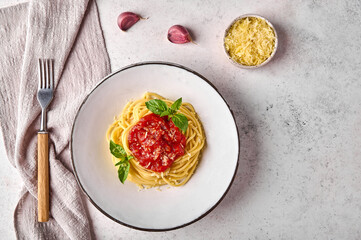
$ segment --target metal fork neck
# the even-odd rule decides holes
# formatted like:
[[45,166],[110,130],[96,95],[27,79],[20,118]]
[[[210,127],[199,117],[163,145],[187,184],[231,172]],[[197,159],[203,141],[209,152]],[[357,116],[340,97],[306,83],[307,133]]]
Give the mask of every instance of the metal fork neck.
[[46,109],[42,109],[41,114],[41,120],[40,131],[47,131],[47,123],[46,125],[47,121],[46,120],[47,116],[46,116],[47,114]]

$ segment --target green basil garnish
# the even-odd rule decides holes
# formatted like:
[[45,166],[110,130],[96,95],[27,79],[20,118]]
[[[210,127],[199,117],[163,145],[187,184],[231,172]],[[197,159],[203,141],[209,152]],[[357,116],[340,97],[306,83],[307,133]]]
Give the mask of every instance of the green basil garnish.
[[111,140],[110,139],[110,144],[109,148],[112,155],[121,160],[114,165],[117,166],[118,166],[118,177],[120,181],[124,184],[124,183],[127,178],[129,172],[130,166],[129,160],[135,157],[129,155],[129,157],[123,147],[115,143]]
[[174,124],[183,132],[183,135],[185,133],[188,127],[188,119],[182,114],[177,114],[175,113],[179,110],[182,103],[182,98],[178,98],[172,105],[169,109],[165,102],[159,99],[155,99],[148,101],[145,103],[147,108],[152,112],[160,116],[160,117],[167,116],[169,120],[170,118]]
[[185,133],[188,127],[188,119],[182,114],[176,114],[172,116],[171,119],[176,126],[184,133]]
[[129,172],[130,166],[130,165],[129,161],[119,161],[119,162],[115,164],[115,166],[119,166],[118,169],[118,177],[120,181],[124,184],[125,180],[126,180]]
[[155,100],[148,101],[145,103],[147,108],[154,113],[158,115],[159,115],[163,114],[161,113],[167,110],[168,108],[165,102],[159,99],[153,99]]
[[180,98],[174,102],[171,106],[171,109],[175,111],[175,112],[179,110],[182,103],[182,98]]

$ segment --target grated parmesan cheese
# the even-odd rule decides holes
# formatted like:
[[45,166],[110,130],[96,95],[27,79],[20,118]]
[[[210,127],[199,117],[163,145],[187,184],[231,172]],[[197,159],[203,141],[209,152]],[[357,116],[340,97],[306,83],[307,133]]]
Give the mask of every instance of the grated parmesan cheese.
[[238,20],[232,25],[228,31],[224,40],[225,42],[225,47],[230,57],[235,61],[241,64],[249,66],[253,66],[261,64],[269,58],[273,52],[275,47],[275,39],[276,41],[275,33],[271,26],[263,19],[255,17],[247,17]]

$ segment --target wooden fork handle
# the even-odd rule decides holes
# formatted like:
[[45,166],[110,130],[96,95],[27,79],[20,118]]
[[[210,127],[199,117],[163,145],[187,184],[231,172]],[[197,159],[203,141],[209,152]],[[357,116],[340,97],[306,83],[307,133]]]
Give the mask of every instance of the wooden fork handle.
[[47,222],[49,219],[49,167],[48,136],[48,132],[38,132],[38,222]]

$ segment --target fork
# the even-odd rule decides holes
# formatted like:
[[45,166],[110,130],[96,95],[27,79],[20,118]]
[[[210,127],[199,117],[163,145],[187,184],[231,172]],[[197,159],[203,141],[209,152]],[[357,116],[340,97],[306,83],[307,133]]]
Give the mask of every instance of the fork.
[[39,59],[39,82],[37,96],[38,101],[42,109],[41,114],[41,121],[40,130],[38,133],[38,222],[47,222],[49,219],[49,165],[48,138],[47,123],[46,125],[47,117],[47,108],[51,101],[53,97],[54,81],[54,59]]

